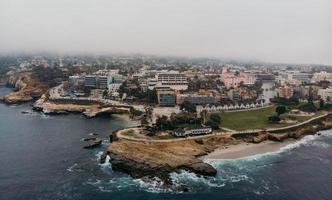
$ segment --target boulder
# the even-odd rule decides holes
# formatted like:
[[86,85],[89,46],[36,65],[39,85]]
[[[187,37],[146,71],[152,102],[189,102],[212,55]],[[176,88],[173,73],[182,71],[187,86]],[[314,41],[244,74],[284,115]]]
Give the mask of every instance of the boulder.
[[88,138],[83,141],[92,141],[92,142],[82,148],[88,149],[93,148],[94,148],[101,145],[102,144],[102,140],[99,138]]
[[300,131],[297,131],[289,133],[289,138],[299,139],[302,135],[302,132]]
[[279,142],[281,142],[286,139],[289,138],[288,133],[284,133],[280,134],[268,134],[268,139]]
[[268,134],[267,133],[263,133],[255,137],[253,137],[252,142],[255,143],[260,143],[268,139]]
[[181,166],[178,168],[182,168],[184,169],[192,172],[199,175],[208,176],[215,176],[217,174],[217,170],[210,165],[206,163],[201,162],[197,162],[199,163],[189,164],[185,166]]

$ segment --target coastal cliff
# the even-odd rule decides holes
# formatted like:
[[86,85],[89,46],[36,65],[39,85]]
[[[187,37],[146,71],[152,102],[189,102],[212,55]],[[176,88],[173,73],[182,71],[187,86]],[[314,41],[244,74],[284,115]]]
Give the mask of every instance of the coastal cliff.
[[14,92],[11,93],[3,97],[4,102],[9,104],[25,102],[30,101],[36,98],[38,98],[47,91],[48,87],[47,85],[39,81],[37,78],[33,77],[31,73],[20,73],[8,77],[8,79],[6,85],[14,88]]
[[211,152],[216,148],[231,144],[237,143],[232,137],[226,136],[213,136],[202,139],[199,141],[192,139],[169,142],[147,142],[133,141],[122,139],[114,141],[109,145],[107,153],[111,157],[112,169],[118,171],[124,172],[136,178],[148,178],[157,177],[163,180],[168,185],[172,184],[168,173],[175,172],[179,172],[182,170],[190,171],[203,176],[215,176],[217,172],[212,166],[202,161],[201,157]]
[[212,166],[202,161],[202,158],[215,150],[222,151],[240,144],[245,146],[249,143],[260,143],[264,141],[276,142],[279,143],[285,141],[294,141],[294,139],[300,139],[306,135],[315,134],[321,130],[332,129],[332,118],[328,115],[326,118],[311,122],[288,132],[280,133],[271,133],[263,132],[257,135],[252,135],[234,138],[231,134],[219,135],[212,135],[198,139],[185,139],[181,140],[153,142],[145,141],[137,141],[124,138],[118,138],[118,133],[113,133],[110,137],[112,143],[108,146],[107,154],[111,157],[112,169],[117,171],[121,171],[130,175],[136,178],[148,178],[157,177],[163,180],[166,184],[171,185],[172,183],[169,177],[169,173],[184,170],[190,171],[202,176],[214,176],[217,172]]
[[85,102],[83,103],[79,101],[69,101],[65,102],[61,101],[54,101],[48,100],[47,96],[43,95],[42,97],[35,102],[33,106],[34,110],[40,111],[46,114],[58,114],[77,113],[81,113],[85,116],[89,118],[92,118],[101,115],[107,115],[116,114],[129,113],[131,109],[127,108],[108,107],[96,102]]

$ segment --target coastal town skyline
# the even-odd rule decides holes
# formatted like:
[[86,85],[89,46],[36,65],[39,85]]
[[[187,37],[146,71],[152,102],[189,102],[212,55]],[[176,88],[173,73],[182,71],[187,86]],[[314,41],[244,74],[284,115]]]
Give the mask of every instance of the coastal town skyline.
[[269,1],[257,0],[248,2],[243,0],[231,1],[197,1],[193,3],[189,1],[129,1],[99,1],[95,2],[83,1],[46,1],[34,0],[27,2],[15,0],[13,1],[1,1],[0,6],[1,15],[0,24],[2,28],[0,35],[0,52],[4,53],[13,52],[38,52],[47,51],[65,54],[72,53],[130,53],[195,57],[219,57],[231,59],[256,60],[267,62],[315,64],[332,64],[330,53],[332,44],[331,37],[332,32],[331,23],[331,2],[327,0],[283,1]]
[[231,200],[290,200],[307,199],[332,200],[332,147],[332,0],[120,0],[0,0],[0,187],[0,200],[139,200],[143,199],[184,200],[220,199]]

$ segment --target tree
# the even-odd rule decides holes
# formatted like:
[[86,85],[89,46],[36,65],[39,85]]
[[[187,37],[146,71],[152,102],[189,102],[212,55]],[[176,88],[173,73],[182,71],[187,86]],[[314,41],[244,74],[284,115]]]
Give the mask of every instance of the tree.
[[215,130],[219,129],[219,123],[215,122],[211,120],[210,120],[205,124],[208,126],[209,126],[214,130]]
[[189,101],[185,101],[180,105],[180,109],[183,110],[188,111],[186,112],[195,113],[196,111],[196,106],[190,102]]
[[156,123],[156,127],[160,130],[167,130],[169,122],[168,117],[164,115],[162,116],[157,118]]
[[269,122],[272,123],[276,123],[280,121],[281,120],[280,117],[276,116],[270,116],[268,119]]
[[317,110],[317,109],[313,103],[311,102],[312,103],[307,103],[300,106],[299,105],[299,110],[303,111],[304,112],[316,112]]
[[205,109],[201,111],[200,116],[202,119],[202,120],[204,124],[207,116],[207,109],[206,111]]
[[295,106],[299,104],[299,102],[298,98],[292,97],[288,99],[286,98],[280,97],[276,97],[278,98],[274,98],[273,101],[274,102],[281,105],[286,106]]
[[147,90],[146,94],[147,92],[147,99],[149,103],[154,103],[152,104],[156,103],[157,99],[157,93],[155,89],[153,90]]
[[221,123],[221,116],[219,114],[215,113],[213,113],[212,115],[211,113],[210,120],[211,120],[219,124]]
[[283,114],[286,113],[286,107],[284,106],[280,106],[276,107],[276,110],[275,110],[277,114],[278,117],[281,117],[279,116]]
[[210,119],[207,121],[206,125],[210,126],[213,130],[219,129],[219,128],[221,121],[221,116],[219,114],[215,113],[214,113],[210,115]]
[[109,91],[105,90],[103,92],[103,98],[106,98],[108,96],[108,92]]
[[323,109],[325,106],[325,101],[322,99],[320,99],[319,106],[320,104],[320,109]]

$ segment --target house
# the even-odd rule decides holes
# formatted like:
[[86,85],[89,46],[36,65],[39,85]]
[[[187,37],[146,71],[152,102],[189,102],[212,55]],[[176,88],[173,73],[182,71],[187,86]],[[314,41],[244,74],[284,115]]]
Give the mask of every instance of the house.
[[210,127],[199,127],[201,128],[189,129],[179,129],[174,131],[173,134],[178,137],[184,137],[198,135],[207,134],[212,133],[212,128]]

